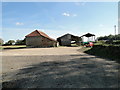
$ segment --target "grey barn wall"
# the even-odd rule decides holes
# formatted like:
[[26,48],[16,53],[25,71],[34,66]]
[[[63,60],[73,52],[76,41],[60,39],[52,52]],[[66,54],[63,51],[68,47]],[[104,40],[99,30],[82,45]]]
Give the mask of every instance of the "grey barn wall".
[[65,35],[65,36],[61,38],[61,44],[64,45],[71,45],[71,35],[67,34],[69,35]]
[[33,36],[29,37],[26,37],[26,44],[27,46],[40,47],[51,47],[54,46],[52,47],[57,46],[57,42],[50,40],[49,39],[42,36],[36,36],[32,37]]

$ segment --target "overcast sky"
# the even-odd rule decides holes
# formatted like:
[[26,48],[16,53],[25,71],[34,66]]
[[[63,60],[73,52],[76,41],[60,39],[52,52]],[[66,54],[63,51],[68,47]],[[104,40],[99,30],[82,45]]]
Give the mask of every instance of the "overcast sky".
[[11,40],[9,39],[15,40],[20,39],[24,39],[26,35],[33,31],[37,29],[42,31],[49,35],[51,37],[55,39],[60,36],[65,34],[68,33],[75,35],[81,36],[89,32],[95,34],[98,38],[98,36],[102,36],[112,34],[114,34],[114,25],[118,25],[118,3],[116,2],[3,2],[2,5],[2,26],[3,24],[2,32],[3,30],[2,38],[6,41]]

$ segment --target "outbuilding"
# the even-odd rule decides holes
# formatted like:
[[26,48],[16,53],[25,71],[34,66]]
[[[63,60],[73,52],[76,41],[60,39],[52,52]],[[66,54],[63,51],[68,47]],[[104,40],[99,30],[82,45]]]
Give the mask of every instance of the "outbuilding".
[[95,41],[95,35],[90,33],[88,33],[81,36],[82,40],[85,36],[86,37],[88,38],[88,43],[90,40],[91,42],[90,37],[92,37],[92,41]]
[[71,34],[67,33],[69,34],[66,34],[62,36],[57,38],[57,42],[58,41],[60,46],[71,46],[71,44],[75,44],[80,45],[81,40],[82,41],[81,37],[75,36]]
[[37,30],[36,30],[25,36],[26,38],[26,46],[33,47],[56,47],[57,45],[57,41],[56,40],[49,37],[48,35],[41,31]]

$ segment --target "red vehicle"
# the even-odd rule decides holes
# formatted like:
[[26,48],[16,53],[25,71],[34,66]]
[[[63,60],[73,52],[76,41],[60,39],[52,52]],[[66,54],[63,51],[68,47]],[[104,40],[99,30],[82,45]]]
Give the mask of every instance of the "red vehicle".
[[93,42],[87,42],[89,43],[85,43],[84,46],[85,47],[93,47],[94,43],[93,45]]
[[93,47],[94,43],[93,45],[93,42],[89,42],[89,46],[92,47]]

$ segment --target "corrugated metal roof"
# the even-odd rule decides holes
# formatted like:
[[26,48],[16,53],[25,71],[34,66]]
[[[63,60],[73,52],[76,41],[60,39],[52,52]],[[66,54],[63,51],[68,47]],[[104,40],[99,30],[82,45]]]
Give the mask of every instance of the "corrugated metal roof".
[[37,36],[42,36],[54,41],[56,41],[56,40],[49,37],[48,35],[41,31],[37,30],[34,31],[24,37],[28,37]]

